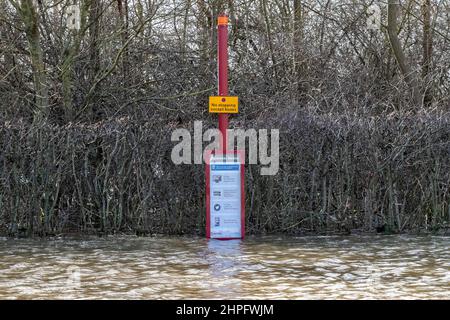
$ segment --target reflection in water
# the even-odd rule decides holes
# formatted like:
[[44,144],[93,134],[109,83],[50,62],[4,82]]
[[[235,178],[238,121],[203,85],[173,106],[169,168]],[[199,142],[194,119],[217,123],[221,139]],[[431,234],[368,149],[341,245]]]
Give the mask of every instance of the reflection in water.
[[146,238],[120,237],[83,239],[35,240],[14,240],[0,239],[0,298],[40,299],[45,298],[70,299],[101,298],[129,299],[214,298],[218,299],[259,298],[283,299],[287,298],[318,299],[334,298],[343,299],[351,298],[368,299],[391,298],[430,298],[441,299],[450,297],[450,254],[448,237],[377,236],[352,236],[348,237],[251,237],[245,240],[222,241],[197,238],[165,237]]
[[224,297],[231,297],[235,294],[239,293],[241,285],[241,282],[238,276],[240,270],[245,270],[247,266],[243,262],[242,264],[241,240],[230,240],[226,241],[216,240],[210,240],[207,244],[208,249],[207,254],[208,272],[205,276],[209,278],[209,283],[212,289],[220,293]]

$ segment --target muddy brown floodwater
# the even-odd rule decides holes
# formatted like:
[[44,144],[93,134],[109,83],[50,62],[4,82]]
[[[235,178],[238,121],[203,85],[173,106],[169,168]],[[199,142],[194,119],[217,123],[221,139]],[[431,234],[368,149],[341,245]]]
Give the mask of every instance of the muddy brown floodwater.
[[116,237],[81,239],[33,240],[0,239],[0,299],[171,299],[175,298],[236,299],[381,299],[385,298],[450,299],[450,238],[438,236],[364,236],[328,237],[250,237],[242,241],[208,241],[202,238],[162,236],[145,238],[131,237]]

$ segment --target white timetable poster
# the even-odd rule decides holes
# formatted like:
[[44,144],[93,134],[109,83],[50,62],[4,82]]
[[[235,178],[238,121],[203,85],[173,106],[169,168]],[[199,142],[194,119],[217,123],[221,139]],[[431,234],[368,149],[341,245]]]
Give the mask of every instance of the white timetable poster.
[[210,179],[209,183],[210,187],[210,238],[241,238],[241,166],[237,155],[229,155],[225,156],[212,156],[210,163]]

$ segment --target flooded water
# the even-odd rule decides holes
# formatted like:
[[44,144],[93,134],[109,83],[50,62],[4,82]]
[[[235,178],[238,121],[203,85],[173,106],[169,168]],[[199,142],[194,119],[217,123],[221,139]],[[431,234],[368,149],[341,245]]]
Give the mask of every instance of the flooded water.
[[251,237],[243,241],[210,241],[200,238],[170,237],[143,238],[131,237],[118,237],[84,240],[14,240],[0,239],[0,299],[172,299],[176,298],[209,299],[288,299],[380,299],[385,298],[450,299],[450,237],[376,236],[351,236],[346,237]]

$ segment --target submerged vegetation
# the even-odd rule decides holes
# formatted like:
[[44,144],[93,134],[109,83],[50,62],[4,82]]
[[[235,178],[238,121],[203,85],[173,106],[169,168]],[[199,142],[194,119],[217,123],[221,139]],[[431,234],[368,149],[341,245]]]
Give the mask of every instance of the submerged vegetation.
[[[280,129],[280,170],[276,176],[261,176],[258,164],[246,167],[246,202],[247,232],[252,233],[384,232],[431,231],[448,229],[450,220],[450,55],[449,2],[428,0],[387,1],[374,10],[374,1],[257,0],[157,1],[129,0],[111,1],[95,0],[59,1],[5,0],[0,5],[0,235],[51,235],[69,233],[138,233],[203,234],[205,221],[204,169],[202,165],[174,165],[170,158],[173,143],[169,139],[174,128],[192,128],[194,120],[204,120],[209,128],[216,126],[216,116],[207,113],[207,97],[216,93],[216,18],[221,11],[229,14],[230,94],[240,96],[240,114],[230,117],[230,126],[237,128]],[[80,29],[67,29],[66,17],[74,2],[80,6]]]
[[[280,170],[276,176],[260,176],[258,165],[247,165],[246,172],[247,231],[251,233],[349,232],[353,230],[372,232],[434,231],[448,227],[450,215],[450,118],[425,115],[362,118],[315,115],[304,112],[293,112],[288,116],[249,122],[244,125],[254,128],[272,126],[280,129]],[[0,156],[0,227],[3,234],[16,235],[27,234],[52,235],[70,232],[95,233],[158,233],[179,234],[204,232],[204,165],[175,165],[169,160],[173,144],[170,140],[171,126],[163,122],[121,119],[88,125],[46,126],[9,125],[0,127],[0,147],[3,151]]]

